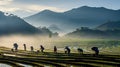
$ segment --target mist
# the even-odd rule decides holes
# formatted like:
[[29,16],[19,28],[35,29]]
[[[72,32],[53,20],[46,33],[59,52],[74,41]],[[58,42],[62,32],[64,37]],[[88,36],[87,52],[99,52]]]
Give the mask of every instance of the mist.
[[13,44],[16,43],[19,45],[19,49],[23,49],[23,44],[26,44],[27,46],[28,51],[31,45],[32,46],[36,49],[39,49],[39,46],[42,45],[46,47],[46,48],[51,46],[50,43],[51,42],[50,38],[46,36],[47,37],[43,37],[39,35],[10,35],[6,36],[1,36],[0,39],[0,46],[11,48],[13,48]]
[[[26,44],[28,52],[29,50],[30,52],[30,46],[33,46],[35,51],[36,51],[40,49],[40,45],[43,45],[45,49],[45,51],[51,51],[49,52],[53,51],[53,47],[56,46],[57,46],[59,52],[64,52],[64,50],[65,46],[69,46],[72,52],[77,52],[77,48],[81,48],[83,49],[85,53],[90,53],[92,52],[91,48],[95,46],[95,47],[99,47],[99,48],[102,54],[103,53],[111,53],[111,51],[115,53],[115,54],[119,53],[120,42],[119,40],[109,39],[103,39],[91,38],[93,37],[89,38],[85,38],[81,37],[82,38],[65,37],[66,36],[58,37],[52,37],[50,38],[49,36],[33,35],[21,35],[17,34],[16,36],[15,34],[13,35],[0,36],[0,47],[6,47],[11,49],[13,48],[14,50],[13,45],[15,43],[17,43],[19,45],[18,49],[20,50],[24,50],[24,48],[23,44]],[[117,49],[116,51],[113,49]]]

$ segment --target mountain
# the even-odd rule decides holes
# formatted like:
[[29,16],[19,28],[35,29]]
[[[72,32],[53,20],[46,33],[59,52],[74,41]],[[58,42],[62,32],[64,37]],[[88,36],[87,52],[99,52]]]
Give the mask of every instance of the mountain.
[[96,29],[90,29],[86,27],[81,27],[81,29],[76,29],[76,30],[65,35],[67,37],[80,38],[103,38],[101,39],[105,38],[110,39],[108,38],[115,39],[120,39],[119,35],[120,37],[120,30],[106,30],[104,31]]
[[41,25],[49,27],[51,25],[56,25],[62,30],[66,30],[64,31],[68,32],[77,28],[83,27],[87,27],[94,28],[97,26],[102,24],[110,20],[111,21],[116,21],[120,20],[120,10],[115,10],[109,9],[102,7],[94,7],[82,6],[84,7],[75,8],[71,10],[65,12],[57,13],[59,12],[54,12],[49,10],[45,10],[43,11],[28,17],[26,17],[23,19],[33,25],[37,26]]
[[104,30],[102,31],[107,30],[120,30],[120,21],[110,21],[108,22],[103,24],[97,27],[96,29],[100,30]]
[[29,34],[42,33],[40,30],[29,24],[27,22],[20,18],[12,14],[5,13],[0,11],[0,35],[9,34],[14,34],[18,33],[23,34]]

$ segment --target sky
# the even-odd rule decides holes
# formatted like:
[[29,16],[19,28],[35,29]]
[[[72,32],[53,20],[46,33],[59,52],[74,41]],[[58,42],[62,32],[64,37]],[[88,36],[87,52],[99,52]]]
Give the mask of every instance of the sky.
[[120,0],[0,0],[0,11],[11,13],[16,15],[20,17],[26,17],[34,14],[44,10],[47,9],[57,12],[62,12],[70,10],[74,8],[77,8],[83,6],[98,7],[105,7],[105,8],[117,10],[120,9]]

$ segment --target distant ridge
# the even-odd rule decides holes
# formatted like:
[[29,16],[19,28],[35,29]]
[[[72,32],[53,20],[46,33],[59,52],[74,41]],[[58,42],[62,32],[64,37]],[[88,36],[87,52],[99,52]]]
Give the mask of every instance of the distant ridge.
[[[22,19],[12,14],[5,13],[0,11],[0,35],[11,34],[40,34],[46,33],[44,32],[37,28],[31,25]],[[47,33],[45,34],[49,34],[49,32],[45,32]]]
[[76,28],[85,27],[95,28],[95,27],[100,25],[110,20],[112,21],[116,21],[120,20],[120,10],[115,10],[109,9],[102,7],[96,7],[82,6],[84,7],[75,8],[65,12],[60,13],[48,10],[45,10],[31,16],[24,18],[24,20],[36,26],[40,26],[40,25],[49,27],[50,25],[54,25],[53,24],[58,26],[61,30],[65,30],[66,32],[69,31],[76,29]]
[[105,31],[106,30],[120,30],[120,21],[110,21],[108,22],[98,26],[96,29]]

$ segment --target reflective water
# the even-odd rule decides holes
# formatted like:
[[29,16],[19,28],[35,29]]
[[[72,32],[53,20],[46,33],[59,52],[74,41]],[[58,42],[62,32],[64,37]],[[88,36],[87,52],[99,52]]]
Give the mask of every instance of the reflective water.
[[19,65],[21,65],[25,67],[34,67],[29,65],[19,63]]
[[0,67],[13,67],[11,66],[6,64],[0,63]]

